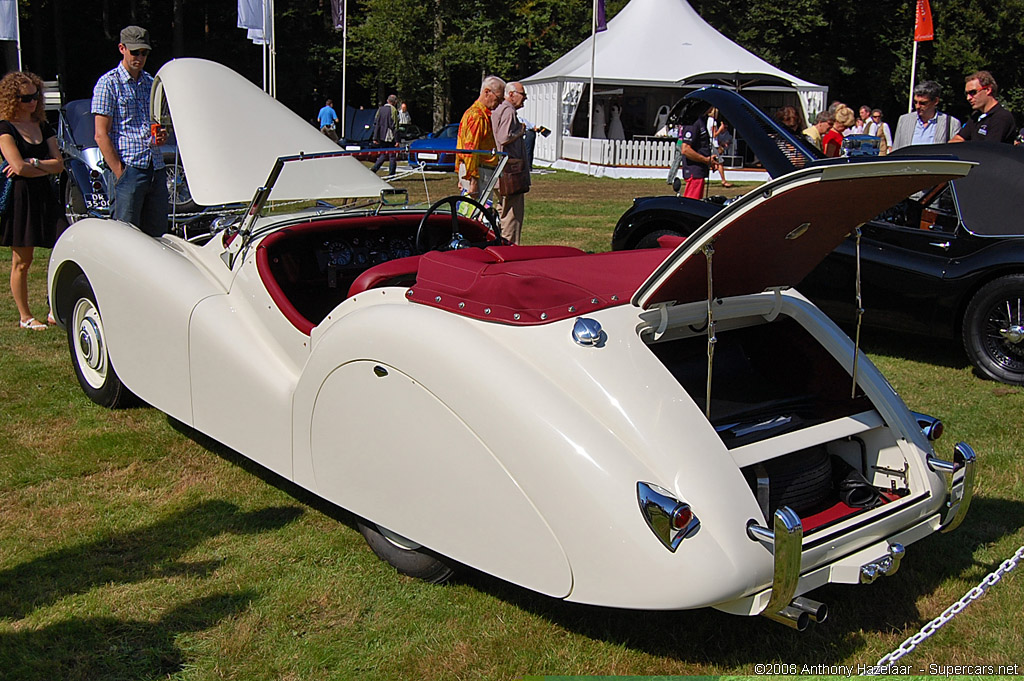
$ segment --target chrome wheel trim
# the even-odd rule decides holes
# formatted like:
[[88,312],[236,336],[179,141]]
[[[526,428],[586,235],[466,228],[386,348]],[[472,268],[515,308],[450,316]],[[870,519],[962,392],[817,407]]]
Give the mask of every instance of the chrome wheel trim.
[[192,200],[190,192],[183,167],[179,164],[168,164],[167,181],[168,193],[173,203],[178,204],[186,203]]
[[1024,319],[1024,296],[1008,296],[992,306],[986,316],[982,336],[982,346],[992,362],[1005,370],[1020,374],[1024,372]]
[[75,305],[71,321],[75,336],[74,348],[76,362],[84,380],[94,389],[101,389],[106,382],[109,366],[102,322],[98,310],[88,298],[82,298]]
[[377,529],[383,537],[396,547],[403,550],[414,551],[423,547],[416,543],[378,525]]

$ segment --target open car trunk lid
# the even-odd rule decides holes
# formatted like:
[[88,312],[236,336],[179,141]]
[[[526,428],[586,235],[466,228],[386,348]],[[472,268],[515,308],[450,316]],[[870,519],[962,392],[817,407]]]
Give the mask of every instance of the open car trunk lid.
[[667,303],[682,303],[756,293],[775,287],[791,287],[800,281],[854,229],[912,193],[967,174],[972,164],[963,161],[895,159],[808,168],[785,175],[751,192],[714,216],[671,253],[634,294],[630,302],[644,309]]

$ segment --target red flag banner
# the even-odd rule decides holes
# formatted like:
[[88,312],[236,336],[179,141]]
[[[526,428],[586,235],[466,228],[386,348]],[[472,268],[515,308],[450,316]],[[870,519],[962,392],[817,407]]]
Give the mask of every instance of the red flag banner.
[[934,37],[932,17],[930,7],[929,0],[917,0],[914,40],[918,42],[925,41],[931,41]]

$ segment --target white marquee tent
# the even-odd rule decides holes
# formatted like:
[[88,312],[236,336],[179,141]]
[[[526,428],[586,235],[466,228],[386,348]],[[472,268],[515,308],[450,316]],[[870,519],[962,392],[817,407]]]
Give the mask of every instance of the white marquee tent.
[[613,97],[617,103],[634,104],[634,118],[645,117],[650,123],[641,133],[653,135],[655,120],[652,110],[668,111],[664,104],[678,100],[687,90],[701,85],[716,84],[747,91],[796,93],[804,111],[808,113],[824,110],[828,87],[807,82],[772,65],[731,41],[713,28],[684,0],[631,0],[608,24],[607,30],[596,35],[596,43],[589,37],[543,70],[521,80],[527,86],[529,97],[522,115],[532,123],[548,127],[555,133],[546,138],[538,137],[534,158],[551,162],[561,158],[563,141],[572,135],[572,121],[578,107],[585,116],[588,105],[592,53],[596,97]]

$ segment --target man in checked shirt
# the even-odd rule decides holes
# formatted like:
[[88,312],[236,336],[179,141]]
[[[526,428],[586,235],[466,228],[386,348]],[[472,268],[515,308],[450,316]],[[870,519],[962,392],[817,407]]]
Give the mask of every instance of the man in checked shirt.
[[119,49],[123,59],[116,68],[101,76],[94,89],[91,108],[95,123],[95,139],[105,162],[117,178],[113,192],[113,218],[138,226],[147,235],[158,237],[167,232],[168,199],[165,164],[157,146],[166,142],[167,132],[161,127],[150,127],[150,95],[154,78],[142,69],[151,50],[149,32],[139,26],[128,26],[121,31]]

